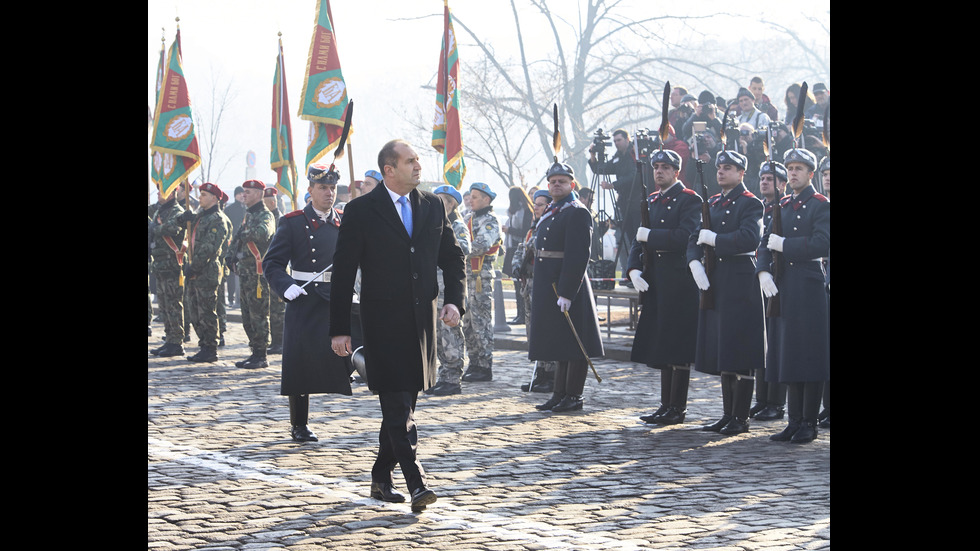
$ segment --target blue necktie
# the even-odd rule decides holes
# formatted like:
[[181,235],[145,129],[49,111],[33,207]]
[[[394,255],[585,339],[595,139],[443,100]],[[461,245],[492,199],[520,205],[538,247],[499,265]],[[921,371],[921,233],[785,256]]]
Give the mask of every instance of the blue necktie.
[[401,215],[404,225],[409,236],[413,235],[412,234],[412,215],[409,207],[408,202],[406,197],[401,196],[398,201],[401,205]]

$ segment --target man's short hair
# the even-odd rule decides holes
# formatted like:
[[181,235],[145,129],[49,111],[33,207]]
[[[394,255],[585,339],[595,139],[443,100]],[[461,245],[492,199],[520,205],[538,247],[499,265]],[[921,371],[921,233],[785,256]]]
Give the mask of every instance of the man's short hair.
[[681,97],[689,93],[687,89],[685,87],[681,86],[675,86],[674,89],[678,90]]
[[395,147],[399,144],[410,146],[408,142],[402,139],[394,139],[385,144],[379,153],[378,158],[378,166],[383,176],[385,166],[390,166],[397,167],[398,155],[395,151]]
[[629,140],[629,134],[625,129],[619,128],[621,129],[618,129],[613,132],[613,136],[619,135],[626,139],[627,140]]
[[750,83],[757,83],[765,85],[763,79],[759,76],[755,76],[751,79]]

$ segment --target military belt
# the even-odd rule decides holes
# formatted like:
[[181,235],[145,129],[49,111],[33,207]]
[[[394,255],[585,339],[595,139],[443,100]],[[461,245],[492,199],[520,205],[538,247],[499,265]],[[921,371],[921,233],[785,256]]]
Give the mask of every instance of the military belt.
[[318,273],[293,270],[291,274],[294,280],[300,281],[329,282],[331,281],[331,272],[327,272],[317,275]]
[[536,249],[536,256],[544,258],[564,258],[564,251],[552,251],[540,249]]

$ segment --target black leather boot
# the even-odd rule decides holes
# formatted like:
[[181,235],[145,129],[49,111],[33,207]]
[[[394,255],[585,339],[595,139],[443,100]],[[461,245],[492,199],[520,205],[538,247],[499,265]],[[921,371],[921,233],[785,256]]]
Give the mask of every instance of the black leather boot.
[[808,443],[813,441],[817,435],[817,425],[815,420],[804,420],[798,430],[793,435],[790,440],[793,443]]
[[293,440],[299,442],[314,441],[318,441],[317,437],[308,427],[309,401],[309,395],[289,395],[289,400],[291,431],[291,436]]
[[663,416],[667,411],[670,405],[662,403],[659,408],[653,414],[641,416],[640,417],[645,423],[652,424],[656,423],[656,420]]
[[203,345],[197,353],[187,358],[190,362],[214,362],[218,359],[215,346],[207,345]]
[[542,404],[535,406],[536,409],[543,411],[550,410],[561,402],[565,395],[555,392],[549,400]]
[[672,370],[670,400],[670,408],[659,418],[655,422],[662,425],[669,425],[680,424],[684,422],[686,415],[686,406],[689,388],[690,368],[686,366],[673,366]]
[[721,381],[723,405],[723,417],[713,424],[702,427],[702,430],[716,432],[718,432],[730,422],[733,418],[732,411],[735,389],[736,376],[733,374],[722,373],[721,377]]
[[242,368],[246,362],[248,362],[254,359],[255,355],[255,353],[254,349],[252,350],[251,350],[250,354],[246,359],[235,362],[235,366],[239,368]]
[[770,436],[770,441],[779,441],[783,442],[790,441],[797,431],[799,431],[802,423],[802,418],[795,418],[791,415],[789,418],[789,422],[785,429],[779,433]]
[[467,382],[487,382],[492,380],[492,369],[490,368],[478,367],[470,365],[462,377],[462,381]]
[[550,411],[557,412],[574,411],[582,409],[584,401],[581,395],[565,395],[560,402],[552,407]]
[[749,411],[749,417],[754,418],[757,414],[765,409],[768,405],[767,399],[768,393],[768,387],[765,378],[765,371],[763,367],[762,369],[757,369],[755,374],[756,388],[756,402]]
[[157,353],[157,356],[162,357],[167,357],[180,356],[184,355],[183,345],[179,344],[167,344],[161,351]]
[[739,377],[736,382],[735,396],[733,402],[733,418],[727,425],[718,431],[725,435],[733,435],[743,433],[749,431],[749,413],[753,390],[755,382],[753,378],[749,377]]
[[247,369],[255,369],[268,367],[267,357],[265,349],[255,349],[253,356],[246,360],[240,367]]
[[541,369],[536,371],[534,380],[531,384],[530,391],[535,392],[544,393],[553,392],[554,388],[554,371],[548,371]]

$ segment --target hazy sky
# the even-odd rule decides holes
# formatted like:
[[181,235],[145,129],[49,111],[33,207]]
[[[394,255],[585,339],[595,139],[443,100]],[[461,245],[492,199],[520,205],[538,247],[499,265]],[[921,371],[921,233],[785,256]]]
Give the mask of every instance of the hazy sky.
[[[223,120],[216,166],[229,161],[218,178],[219,166],[212,170],[211,180],[230,193],[246,177],[246,153],[254,150],[256,158],[256,177],[267,182],[275,180],[270,164],[272,81],[275,69],[279,31],[282,35],[296,163],[300,178],[299,188],[305,192],[305,152],[310,124],[297,116],[315,18],[316,0],[148,0],[148,105],[154,109],[156,71],[161,45],[169,50],[177,29],[176,16],[181,30],[183,67],[195,116],[200,115],[212,96],[213,81],[221,91],[230,84],[236,96]],[[440,157],[430,145],[431,131],[422,139],[405,120],[421,117],[431,126],[435,105],[435,94],[421,87],[434,84],[442,30],[443,0],[332,0],[331,5],[340,61],[349,96],[354,102],[352,145],[355,179],[360,179],[366,170],[376,169],[377,154],[384,142],[397,137],[408,138],[423,159],[423,180],[440,180]],[[451,12],[488,41],[505,57],[513,55],[516,34],[509,0],[450,0]],[[792,2],[766,0],[737,5],[771,18],[784,17],[789,25],[802,8],[815,15],[829,11],[829,0],[820,0],[799,6]],[[532,58],[544,55],[550,30],[541,25],[542,43],[535,44],[534,24],[542,18],[522,18],[526,49]],[[490,171],[471,161],[464,185],[483,180],[499,192],[506,190]],[[574,21],[578,16],[578,1],[551,0],[551,9]],[[457,27],[460,58],[482,55],[461,28]],[[623,2],[637,6],[637,13],[677,8],[678,2]],[[680,9],[718,11],[733,9],[730,2],[700,1]],[[339,162],[343,183],[349,180],[347,156]],[[749,22],[739,27],[738,32],[758,32]],[[519,9],[529,9],[524,2],[518,1]],[[459,86],[465,95],[465,80]],[[772,98],[781,97],[781,89]]]

